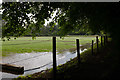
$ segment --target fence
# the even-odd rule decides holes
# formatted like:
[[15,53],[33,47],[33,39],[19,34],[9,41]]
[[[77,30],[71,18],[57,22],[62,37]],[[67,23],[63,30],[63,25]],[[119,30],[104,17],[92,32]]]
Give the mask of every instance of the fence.
[[[56,75],[57,71],[56,66],[57,65],[56,62],[56,37],[53,37],[53,73],[54,79],[56,79]],[[80,39],[76,39],[77,53],[78,64],[82,63],[81,62],[80,55],[80,49],[79,45],[80,47],[79,40]],[[96,37],[97,50],[97,54],[99,51],[99,40],[97,35]],[[92,39],[91,50],[92,55],[94,55],[94,50],[93,45],[94,47],[94,41]],[[108,41],[108,37],[106,36],[104,36],[104,47],[106,45]],[[103,36],[101,36],[101,47],[103,47]]]
[[[57,73],[57,69],[56,56],[56,37],[53,37],[53,76],[55,80],[56,78]],[[8,68],[10,68],[9,70],[10,70],[13,71],[11,70],[20,71],[16,74],[18,74],[24,73],[24,67],[17,67],[13,66],[11,69],[10,66],[11,68],[11,65],[2,65],[3,72],[5,68],[6,70],[6,66]],[[78,64],[82,63],[81,62],[80,53],[80,48],[79,39],[76,39],[76,44],[77,54]],[[106,36],[105,36],[101,36],[101,47],[103,47],[103,37],[104,37],[104,47],[106,45],[108,41],[108,37]],[[96,36],[96,40],[97,50],[97,54],[99,51],[99,47],[100,49],[99,45],[99,41],[98,36]],[[94,42],[92,39],[91,50],[92,55],[94,55]],[[14,69],[15,68],[17,69]]]

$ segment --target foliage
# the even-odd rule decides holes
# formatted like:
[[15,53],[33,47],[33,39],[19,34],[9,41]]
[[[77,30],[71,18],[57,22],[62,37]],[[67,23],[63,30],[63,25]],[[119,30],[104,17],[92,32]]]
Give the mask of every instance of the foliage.
[[[32,30],[33,35],[34,37],[34,33],[38,31],[39,31],[39,27],[43,26],[41,25],[44,24],[44,18],[47,18],[48,12],[46,11],[47,3],[44,4],[44,6],[40,3],[36,3],[22,2],[16,3],[18,2],[6,2],[2,4],[3,14],[2,18],[4,22],[3,33],[3,37],[6,36],[10,36],[10,35],[18,37],[19,36],[25,33],[23,32],[28,29],[33,29]],[[34,29],[30,27],[28,28],[28,27],[30,23],[36,23],[36,27]],[[29,16],[28,13],[29,14],[31,14],[30,18]],[[35,22],[33,21],[34,19],[35,21]]]
[[[59,28],[61,27],[58,25],[54,25],[56,26],[50,27],[49,25],[41,27],[39,31],[34,33],[33,35],[33,30],[35,30],[35,24],[30,24],[29,29],[25,31],[24,37],[25,36],[61,36],[61,30]],[[94,34],[88,29],[84,29],[86,28],[82,27],[80,29],[77,27],[71,32],[69,32],[65,35],[69,34],[67,35],[89,35]]]
[[[105,32],[106,33],[111,33],[109,34],[113,37],[116,37],[117,34],[119,34],[118,26],[120,26],[119,21],[120,15],[120,4],[118,3],[95,3],[81,2],[77,3],[73,2],[17,2],[4,2],[2,5],[3,12],[3,16],[2,17],[5,23],[3,28],[3,37],[12,35],[15,36],[19,36],[23,34],[27,29],[31,29],[27,26],[29,26],[29,24],[34,23],[35,25],[34,29],[32,32],[33,36],[35,36],[35,33],[40,31],[40,27],[42,27],[45,22],[45,19],[48,20],[52,17],[53,13],[57,10],[56,14],[54,18],[52,18],[52,22],[50,24],[51,27],[54,27],[55,24],[58,23],[60,31],[60,33],[59,31],[60,36],[66,35],[66,34],[78,29],[78,31],[83,28],[83,30],[89,29],[95,33],[100,33],[101,30]],[[28,14],[31,14],[31,20],[28,16]]]

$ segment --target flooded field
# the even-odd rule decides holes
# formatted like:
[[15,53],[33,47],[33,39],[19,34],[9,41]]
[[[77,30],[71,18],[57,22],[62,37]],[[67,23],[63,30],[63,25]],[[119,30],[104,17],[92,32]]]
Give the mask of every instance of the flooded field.
[[[22,75],[27,75],[42,71],[53,67],[53,59],[52,61],[53,56],[51,50],[52,52],[52,38],[50,37],[37,37],[36,40],[32,40],[31,37],[21,37],[16,40],[12,39],[10,41],[6,41],[2,43],[2,63],[10,64],[20,66],[24,66],[24,74]],[[64,40],[63,40],[58,37],[57,38],[57,56],[57,65],[63,64],[70,60],[71,59],[76,57],[77,56],[76,49],[76,44],[75,40],[78,39],[80,39],[80,53],[86,50],[90,47],[91,47],[91,40],[95,40],[95,37],[93,36],[73,36],[69,37],[65,37]],[[16,75],[8,73],[3,72],[0,72],[1,73],[2,73],[2,78],[15,78],[21,75]]]
[[[5,57],[3,57],[2,62],[3,63],[12,64],[22,66],[24,66],[24,73],[23,75],[33,74],[33,73],[42,71],[43,70],[47,69],[52,68],[52,60],[53,62],[52,57],[52,52],[39,52],[35,53],[33,52],[31,53],[23,53],[19,54],[21,53],[18,54],[18,53]],[[57,65],[63,64],[67,62],[65,61],[68,61],[73,58],[77,56],[77,53],[75,52],[71,52],[67,51],[61,54],[57,54]],[[2,76],[2,78],[15,78],[19,76],[20,75],[9,74],[11,73],[4,73],[3,71]],[[80,52],[86,51],[84,50],[88,50],[86,49],[85,49],[81,51],[80,49]]]

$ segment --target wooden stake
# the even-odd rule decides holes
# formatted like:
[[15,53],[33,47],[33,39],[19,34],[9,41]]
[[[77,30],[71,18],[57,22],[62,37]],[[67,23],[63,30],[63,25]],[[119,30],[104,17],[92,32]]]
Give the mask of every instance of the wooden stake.
[[92,55],[94,55],[93,50],[93,45],[94,41],[92,39],[92,42],[91,49]]
[[80,63],[80,50],[79,43],[79,39],[76,39],[76,41],[77,51],[78,63]]
[[106,44],[106,37],[104,35],[104,47]]
[[103,41],[102,40],[103,36],[101,36],[101,47],[103,47]]
[[54,80],[56,79],[56,70],[57,72],[56,65],[57,65],[56,62],[56,37],[53,37],[53,76]]
[[98,36],[96,36],[96,40],[97,46],[97,54],[99,51],[98,40]]

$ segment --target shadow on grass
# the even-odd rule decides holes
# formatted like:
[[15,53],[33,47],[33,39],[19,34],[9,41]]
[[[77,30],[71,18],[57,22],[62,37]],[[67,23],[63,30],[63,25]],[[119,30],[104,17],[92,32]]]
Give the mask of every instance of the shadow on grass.
[[[91,54],[91,48],[81,54],[81,63],[79,64],[78,65],[77,58],[71,59],[71,61],[68,61],[66,64],[60,65],[57,67],[57,79],[55,80],[81,80],[79,79],[84,80],[88,79],[97,80],[116,80],[114,79],[118,80],[119,78],[120,71],[119,66],[120,68],[119,60],[119,56],[118,52],[119,53],[118,49],[116,49],[114,43],[112,42],[110,42],[105,46],[103,48],[99,47],[99,51],[97,54],[96,47],[95,45],[94,48],[94,55]],[[23,78],[24,77],[19,77],[16,79],[14,80],[39,80],[37,79],[46,80],[52,80],[53,78],[52,73],[53,75],[53,69],[48,69],[50,70],[47,70],[43,72],[36,73],[25,77]],[[100,47],[100,44],[99,45]]]

